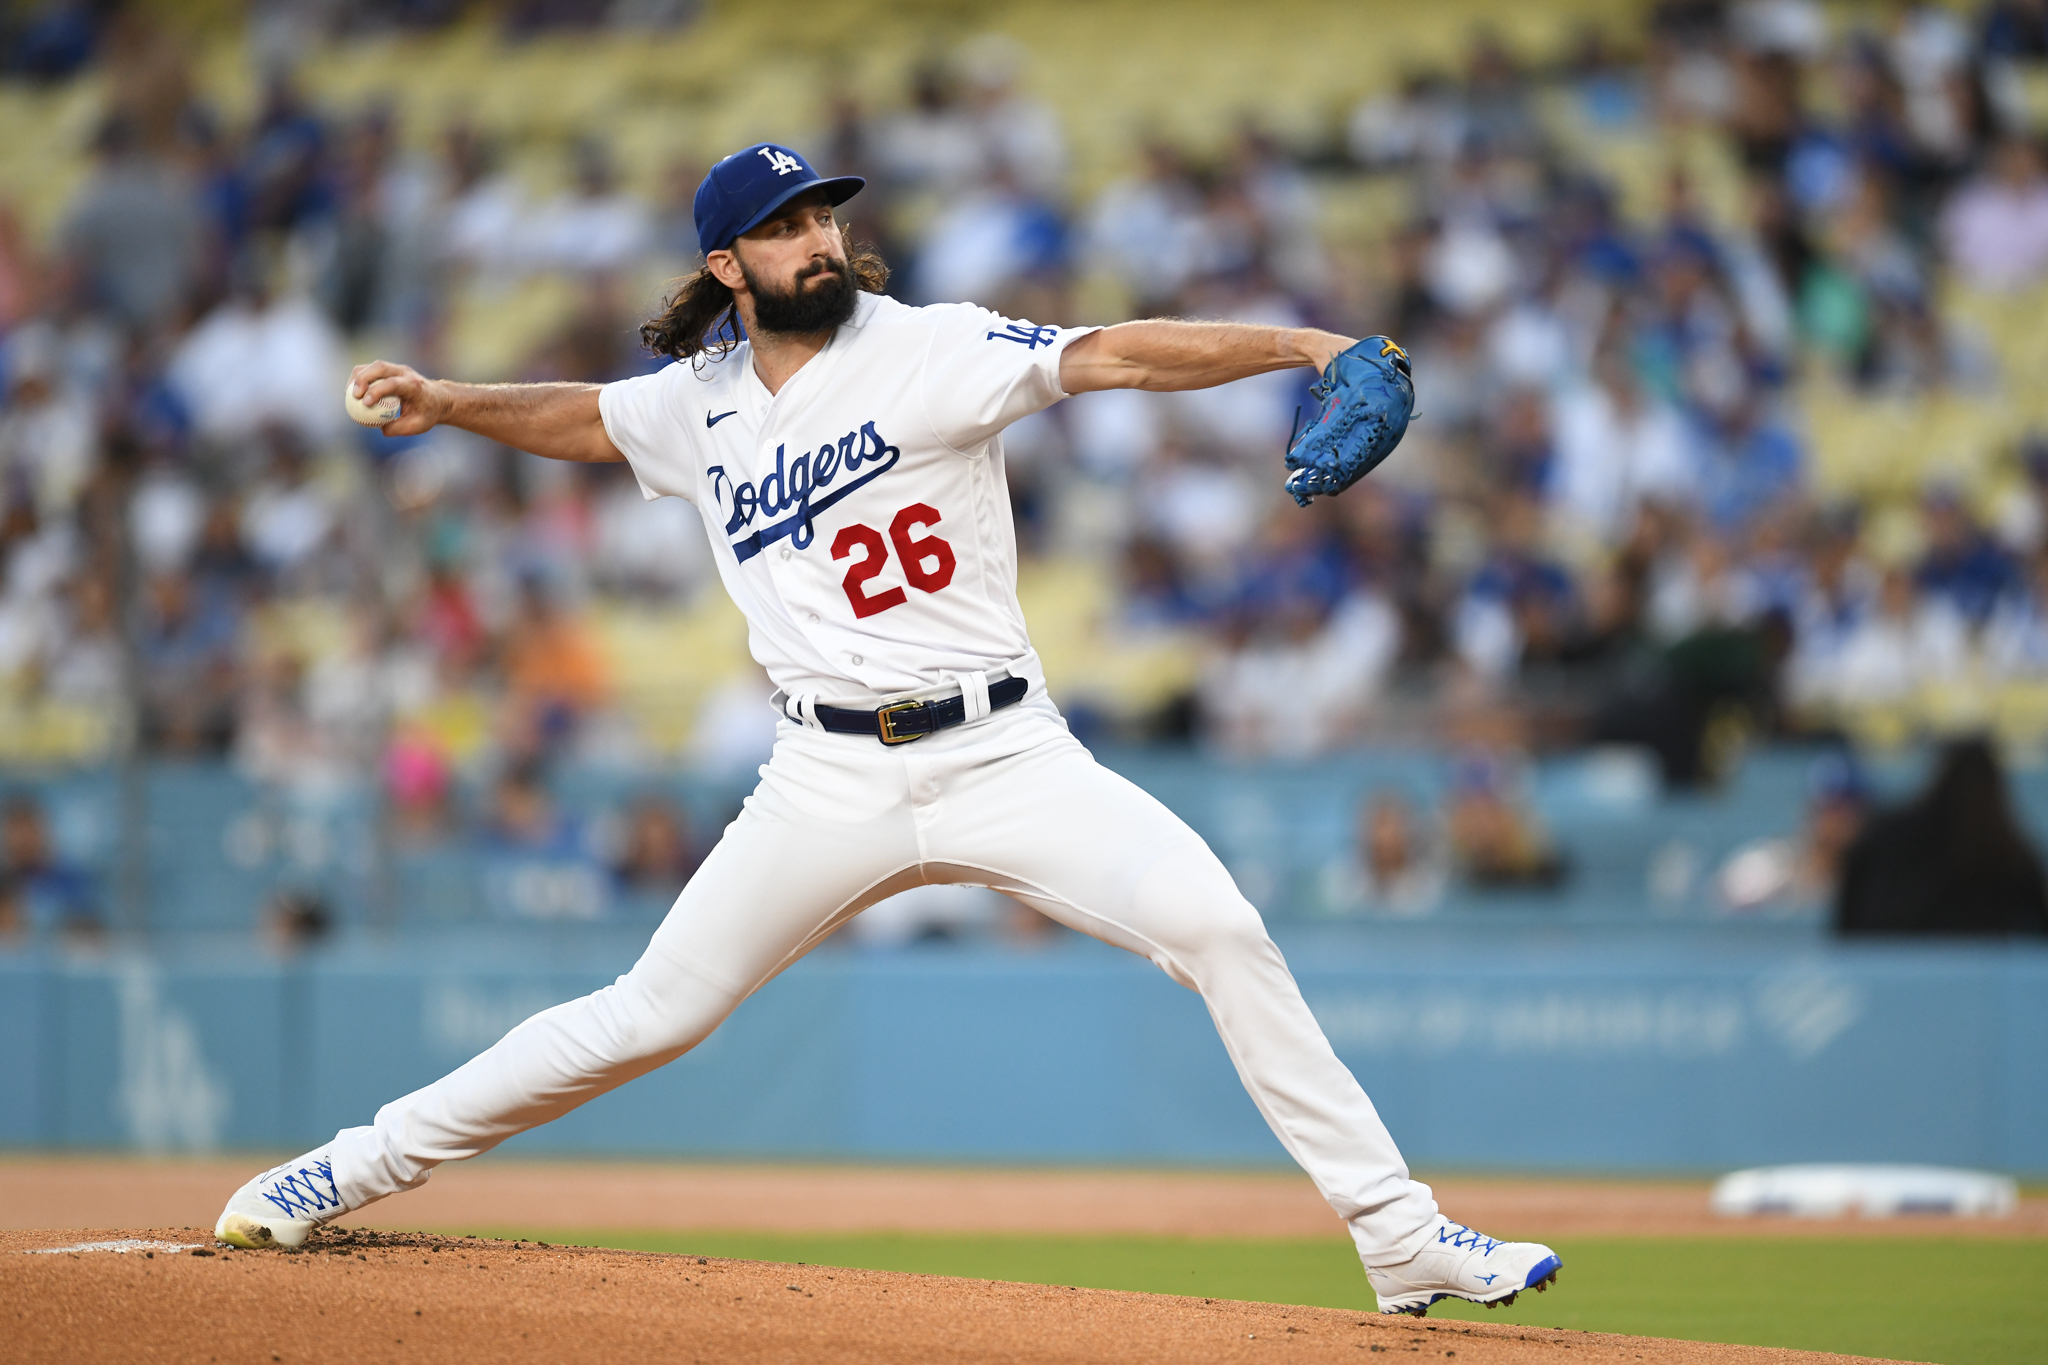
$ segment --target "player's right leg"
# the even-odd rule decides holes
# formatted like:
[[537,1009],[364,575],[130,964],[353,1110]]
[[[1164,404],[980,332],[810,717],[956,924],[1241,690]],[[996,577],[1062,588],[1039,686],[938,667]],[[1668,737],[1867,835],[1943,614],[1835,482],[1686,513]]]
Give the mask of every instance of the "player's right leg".
[[918,846],[901,767],[880,748],[786,725],[759,787],[681,894],[635,966],[609,987],[543,1011],[443,1079],[383,1106],[371,1125],[343,1130],[331,1143],[249,1181],[230,1201],[217,1234],[241,1245],[299,1245],[320,1223],[424,1182],[439,1163],[474,1156],[680,1056],[701,1041],[747,996],[864,906],[917,880]]

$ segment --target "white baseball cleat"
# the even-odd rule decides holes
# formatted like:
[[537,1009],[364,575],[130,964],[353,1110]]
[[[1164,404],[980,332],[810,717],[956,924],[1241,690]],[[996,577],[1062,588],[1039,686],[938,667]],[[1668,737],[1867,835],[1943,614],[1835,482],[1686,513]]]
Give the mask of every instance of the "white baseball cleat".
[[1512,1302],[1523,1289],[1544,1290],[1557,1279],[1562,1259],[1548,1247],[1535,1243],[1499,1241],[1439,1216],[1428,1243],[1415,1257],[1399,1265],[1366,1268],[1383,1314],[1403,1313],[1423,1317],[1429,1306],[1446,1297],[1457,1297],[1492,1307]]
[[330,1151],[323,1147],[263,1173],[240,1188],[229,1200],[215,1227],[217,1239],[248,1250],[276,1247],[295,1248],[303,1245],[315,1228],[346,1212],[333,1179]]

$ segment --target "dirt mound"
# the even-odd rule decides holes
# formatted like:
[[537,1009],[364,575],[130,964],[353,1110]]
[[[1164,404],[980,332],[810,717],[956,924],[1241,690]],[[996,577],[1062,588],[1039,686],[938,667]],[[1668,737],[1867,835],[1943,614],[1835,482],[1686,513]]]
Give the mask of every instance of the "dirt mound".
[[1849,1361],[1853,1357],[1487,1324],[1427,1323],[1324,1309],[865,1271],[362,1230],[325,1231],[297,1252],[227,1250],[200,1229],[128,1231],[0,1232],[0,1309],[12,1361],[168,1360],[277,1365],[290,1362],[650,1360],[748,1365],[754,1362],[1215,1362],[1359,1360],[1363,1352],[1466,1364],[1754,1365]]

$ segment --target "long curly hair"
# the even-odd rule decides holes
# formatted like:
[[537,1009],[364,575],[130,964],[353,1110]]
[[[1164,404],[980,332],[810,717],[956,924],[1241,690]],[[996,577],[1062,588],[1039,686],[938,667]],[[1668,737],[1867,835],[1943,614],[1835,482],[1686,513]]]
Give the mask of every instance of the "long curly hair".
[[[741,326],[734,293],[705,267],[679,280],[660,313],[640,326],[641,345],[652,354],[690,361],[701,355],[722,356],[739,343]],[[889,267],[869,244],[855,242],[843,233],[849,265],[856,287],[868,293],[883,294],[890,275]]]

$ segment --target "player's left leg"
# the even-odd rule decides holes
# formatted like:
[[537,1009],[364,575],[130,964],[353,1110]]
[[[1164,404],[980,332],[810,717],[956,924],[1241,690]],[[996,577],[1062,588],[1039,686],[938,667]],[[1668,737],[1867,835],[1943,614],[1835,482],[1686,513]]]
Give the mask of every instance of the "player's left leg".
[[1200,991],[1245,1088],[1275,1133],[1348,1226],[1386,1311],[1414,1311],[1446,1293],[1494,1302],[1547,1278],[1557,1267],[1547,1248],[1483,1238],[1442,1218],[1428,1187],[1414,1180],[1369,1098],[1332,1049],[1256,912],[1200,837],[1149,794],[1097,764],[1046,706],[1007,725],[983,727],[910,760],[931,766],[926,864],[950,864],[962,880],[986,879],[1063,924],[1150,958],[1178,982]]

